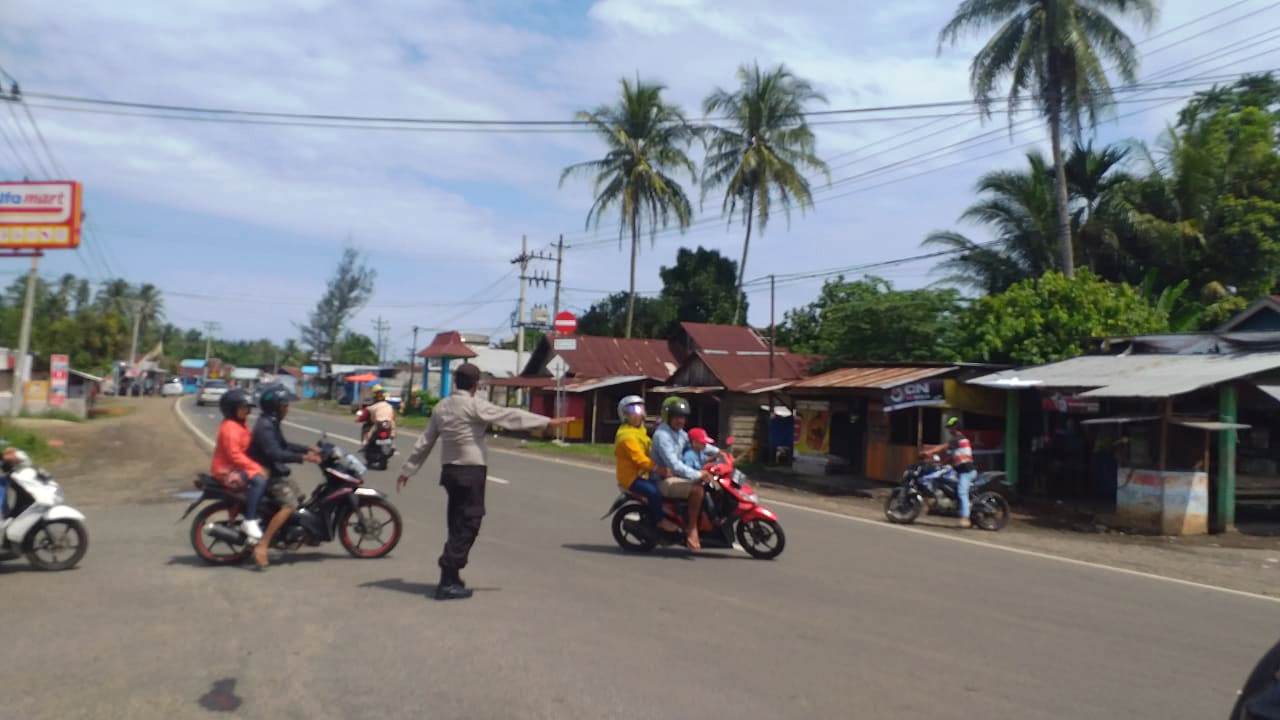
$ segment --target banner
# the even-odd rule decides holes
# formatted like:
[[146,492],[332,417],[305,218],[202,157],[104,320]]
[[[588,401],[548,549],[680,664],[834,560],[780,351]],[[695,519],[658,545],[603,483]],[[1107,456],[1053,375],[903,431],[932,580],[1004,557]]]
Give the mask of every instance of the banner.
[[65,355],[53,354],[50,358],[50,370],[49,405],[56,408],[60,408],[64,406],[67,398],[69,377],[69,357]]
[[885,395],[884,411],[889,412],[909,408],[924,406],[940,406],[945,404],[944,385],[942,380],[935,379],[909,383],[890,389]]
[[71,249],[79,246],[81,226],[81,187],[78,182],[0,182],[0,249]]

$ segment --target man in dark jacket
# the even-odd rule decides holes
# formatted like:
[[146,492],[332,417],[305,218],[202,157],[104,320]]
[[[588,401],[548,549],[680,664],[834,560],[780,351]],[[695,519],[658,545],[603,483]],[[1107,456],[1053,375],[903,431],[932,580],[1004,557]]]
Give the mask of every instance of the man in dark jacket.
[[291,477],[287,465],[305,462],[319,463],[319,453],[313,448],[287,442],[282,431],[282,423],[287,415],[292,397],[290,392],[282,386],[273,386],[263,391],[259,401],[261,413],[253,428],[251,445],[248,453],[251,459],[269,470],[271,476],[270,493],[281,508],[272,517],[254,551],[255,564],[261,569],[268,567],[268,551],[273,538],[297,508],[301,490]]

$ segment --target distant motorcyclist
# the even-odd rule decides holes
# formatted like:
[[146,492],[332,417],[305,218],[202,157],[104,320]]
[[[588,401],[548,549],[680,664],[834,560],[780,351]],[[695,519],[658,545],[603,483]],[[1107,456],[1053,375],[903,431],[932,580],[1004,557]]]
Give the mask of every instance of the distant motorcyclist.
[[367,445],[372,436],[373,431],[383,422],[388,423],[393,437],[395,436],[395,408],[387,401],[385,388],[380,384],[376,384],[370,389],[372,402],[363,409],[365,413],[363,421],[365,424],[362,436],[362,443]]
[[686,542],[689,548],[695,550],[701,550],[698,525],[704,494],[703,483],[711,476],[699,466],[691,466],[685,463],[683,455],[689,444],[689,438],[684,429],[692,410],[688,401],[677,396],[670,396],[664,401],[661,408],[662,422],[654,433],[651,452],[658,480],[657,484],[664,497],[688,501],[688,523],[686,527]]
[[920,454],[925,458],[944,452],[949,463],[956,471],[958,480],[957,493],[959,504],[959,528],[971,528],[970,488],[977,475],[971,440],[961,430],[959,417],[951,415],[946,422],[947,443],[924,448]]
[[227,489],[235,491],[245,490],[246,498],[241,527],[252,544],[261,540],[263,536],[258,513],[260,502],[266,491],[268,482],[265,469],[248,455],[253,439],[247,425],[247,419],[251,411],[251,400],[243,390],[233,388],[220,398],[219,406],[224,419],[220,425],[211,465],[210,474]]
[[270,491],[280,508],[272,517],[254,551],[255,564],[260,568],[268,567],[268,550],[274,536],[288,520],[297,507],[302,493],[296,482],[289,477],[290,471],[287,465],[305,462],[318,463],[321,455],[314,448],[290,443],[283,437],[282,426],[292,400],[292,393],[282,385],[273,385],[263,390],[259,400],[261,415],[254,425],[249,456],[270,471],[271,477]]

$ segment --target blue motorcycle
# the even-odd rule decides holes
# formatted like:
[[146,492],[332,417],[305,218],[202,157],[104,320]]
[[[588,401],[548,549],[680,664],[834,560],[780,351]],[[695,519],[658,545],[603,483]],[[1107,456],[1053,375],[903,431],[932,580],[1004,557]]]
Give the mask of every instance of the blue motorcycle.
[[[942,515],[958,516],[959,510],[958,479],[956,472],[951,466],[939,463],[935,457],[934,462],[923,462],[912,465],[904,473],[902,485],[894,489],[886,501],[885,514],[890,523],[909,524],[915,522],[921,514],[931,512]],[[995,489],[999,481],[997,474],[982,474],[972,483],[970,489],[970,520],[975,527],[997,532],[1007,524],[1009,513],[1008,501]]]

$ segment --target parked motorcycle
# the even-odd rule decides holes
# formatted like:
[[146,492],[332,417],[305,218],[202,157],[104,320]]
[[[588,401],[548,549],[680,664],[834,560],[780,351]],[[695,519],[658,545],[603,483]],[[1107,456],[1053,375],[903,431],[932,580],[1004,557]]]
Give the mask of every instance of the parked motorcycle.
[[[955,516],[959,513],[958,478],[955,470],[951,466],[939,463],[936,456],[933,461],[914,464],[904,472],[902,485],[892,491],[885,504],[885,516],[891,523],[912,524],[923,513],[934,512],[939,514]],[[974,526],[985,530],[998,531],[1008,523],[1009,503],[996,488],[999,482],[999,474],[982,474],[970,486],[970,519]]]
[[[747,482],[746,476],[736,468],[732,454],[726,453],[725,461],[707,466],[712,478],[704,484],[706,491],[699,529],[703,549],[732,548],[735,542],[756,559],[774,559],[785,549],[786,536],[774,512],[760,505],[757,493]],[[658,528],[644,497],[636,493],[622,492],[601,519],[612,516],[611,527],[614,539],[625,552],[649,552],[659,545],[684,545],[688,511],[687,501],[665,500],[664,516],[678,526],[678,531],[664,532]],[[726,449],[732,449],[732,437],[726,440]]]
[[57,571],[71,569],[83,558],[88,548],[88,535],[83,514],[65,503],[63,491],[47,472],[29,465],[9,473],[9,486],[13,488],[15,502],[11,504],[8,515],[0,521],[0,560],[25,556],[32,566],[40,570]]
[[[354,455],[345,455],[332,444],[324,441],[319,444],[321,481],[274,538],[273,547],[294,551],[304,545],[315,546],[337,538],[350,555],[360,558],[379,558],[388,555],[401,540],[402,522],[399,512],[381,491],[363,486],[366,469]],[[203,494],[183,514],[183,520],[200,505],[209,502],[194,518],[190,530],[190,542],[200,559],[214,565],[231,565],[241,563],[253,550],[240,526],[245,500],[243,493],[228,490],[208,474],[200,474],[196,484]],[[279,508],[268,494],[259,506],[264,525]]]

